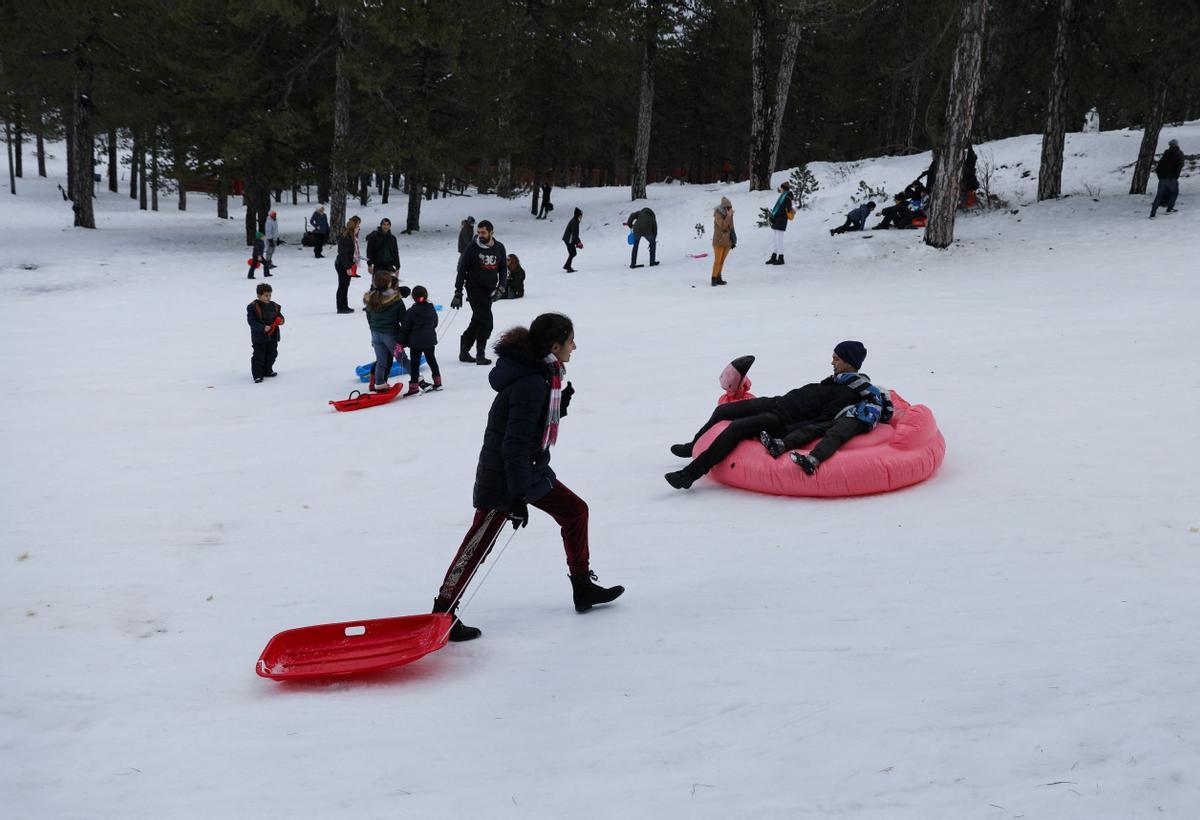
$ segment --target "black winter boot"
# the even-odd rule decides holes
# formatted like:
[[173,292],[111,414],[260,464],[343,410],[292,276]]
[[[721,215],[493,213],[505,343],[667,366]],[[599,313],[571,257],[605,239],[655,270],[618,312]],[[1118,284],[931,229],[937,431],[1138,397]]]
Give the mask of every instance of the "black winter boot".
[[814,475],[820,463],[816,458],[808,454],[801,454],[797,452],[793,452],[790,456],[791,460],[805,472],[809,476]]
[[474,363],[475,361],[474,357],[470,354],[471,341],[469,340],[464,341],[460,339],[460,348],[459,361],[465,363]]
[[493,362],[485,356],[485,348],[482,346],[477,346],[476,351],[476,355],[474,359],[475,364],[480,365],[489,365]]
[[760,440],[764,447],[773,458],[778,458],[782,455],[786,448],[785,442],[781,439],[776,438],[772,436],[764,430],[760,435]]
[[580,613],[585,612],[595,605],[608,603],[616,599],[625,591],[623,586],[603,587],[594,582],[597,580],[595,573],[590,571],[582,574],[569,576],[573,589],[573,598],[576,611]]
[[693,443],[689,442],[684,444],[675,444],[670,447],[670,452],[680,458],[692,458],[693,447]]
[[779,265],[783,265],[785,264],[784,259],[784,255],[780,254],[777,259],[777,261],[773,264]]
[[448,604],[439,598],[435,598],[433,613],[450,613],[454,617],[448,639],[452,642],[460,642],[472,640],[480,637],[482,633],[480,629],[463,624],[454,613],[457,608],[457,604],[452,610]]
[[668,473],[664,476],[667,482],[673,487],[677,489],[688,489],[699,478],[689,466],[680,470]]
[[772,253],[770,259],[765,262],[765,264],[772,265],[776,264],[777,254]]

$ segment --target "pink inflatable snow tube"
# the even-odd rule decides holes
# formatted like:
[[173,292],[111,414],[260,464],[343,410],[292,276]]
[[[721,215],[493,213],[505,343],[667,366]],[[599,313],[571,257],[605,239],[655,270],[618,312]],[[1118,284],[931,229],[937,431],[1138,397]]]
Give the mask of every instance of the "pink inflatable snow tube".
[[[775,495],[818,497],[845,497],[887,492],[921,482],[931,476],[944,460],[946,444],[930,409],[923,405],[911,405],[892,390],[895,412],[891,421],[849,441],[818,469],[814,476],[808,476],[785,454],[774,460],[758,440],[741,442],[728,457],[707,474],[720,483],[733,487]],[[729,422],[719,422],[697,441],[693,455],[703,452]],[[809,452],[815,441],[800,451]]]

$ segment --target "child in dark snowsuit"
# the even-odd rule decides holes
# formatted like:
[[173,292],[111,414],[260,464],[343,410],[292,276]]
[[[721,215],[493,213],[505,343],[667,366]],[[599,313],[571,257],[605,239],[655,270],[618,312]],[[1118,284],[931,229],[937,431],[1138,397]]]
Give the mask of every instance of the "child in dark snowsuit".
[[252,349],[251,369],[254,382],[261,383],[265,377],[274,377],[278,374],[273,370],[273,365],[276,360],[280,333],[279,326],[285,322],[280,306],[272,301],[272,289],[269,283],[258,284],[256,291],[257,298],[247,306],[246,314],[251,333]]
[[412,291],[413,304],[405,313],[401,324],[398,348],[409,347],[410,369],[410,380],[409,395],[419,392],[419,381],[420,362],[423,354],[429,367],[433,380],[433,390],[440,390],[442,386],[440,371],[435,355],[437,340],[436,328],[438,323],[436,308],[429,302],[427,289],[423,286],[416,286]]
[[877,230],[893,228],[903,229],[912,227],[914,214],[903,194],[898,194],[893,198],[894,204],[881,210],[882,219],[873,229]]
[[388,271],[377,271],[373,274],[372,287],[363,297],[365,311],[371,334],[371,342],[376,355],[375,369],[372,374],[370,390],[377,392],[386,391],[402,321],[406,311],[403,298],[409,294],[409,288],[399,286],[396,275]]
[[876,203],[872,200],[851,210],[847,215],[845,223],[840,227],[830,230],[830,236],[850,231],[863,231],[866,220],[876,207]]
[[265,262],[264,255],[265,251],[264,234],[261,232],[256,232],[256,238],[253,246],[252,257],[249,264],[247,279],[255,279],[254,273],[255,269],[261,265],[264,265],[264,277],[273,276],[265,266]]

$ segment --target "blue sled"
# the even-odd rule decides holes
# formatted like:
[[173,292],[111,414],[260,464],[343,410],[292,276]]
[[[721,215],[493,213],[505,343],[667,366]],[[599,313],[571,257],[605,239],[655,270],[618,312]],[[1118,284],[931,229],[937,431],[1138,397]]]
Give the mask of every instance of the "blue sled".
[[[356,367],[356,373],[359,380],[364,383],[369,382],[371,374],[374,370],[375,366],[375,362],[370,362]],[[389,379],[393,379],[399,376],[408,374],[408,369],[401,366],[398,361],[394,361],[389,375]],[[421,361],[422,366],[426,364],[425,358],[422,354]]]

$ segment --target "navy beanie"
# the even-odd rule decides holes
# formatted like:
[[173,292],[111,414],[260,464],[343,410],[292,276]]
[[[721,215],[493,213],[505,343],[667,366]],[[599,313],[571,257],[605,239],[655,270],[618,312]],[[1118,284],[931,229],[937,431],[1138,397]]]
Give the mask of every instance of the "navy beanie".
[[857,369],[861,367],[865,359],[867,352],[866,348],[861,342],[852,340],[843,341],[836,345],[833,352],[846,363],[851,365]]

